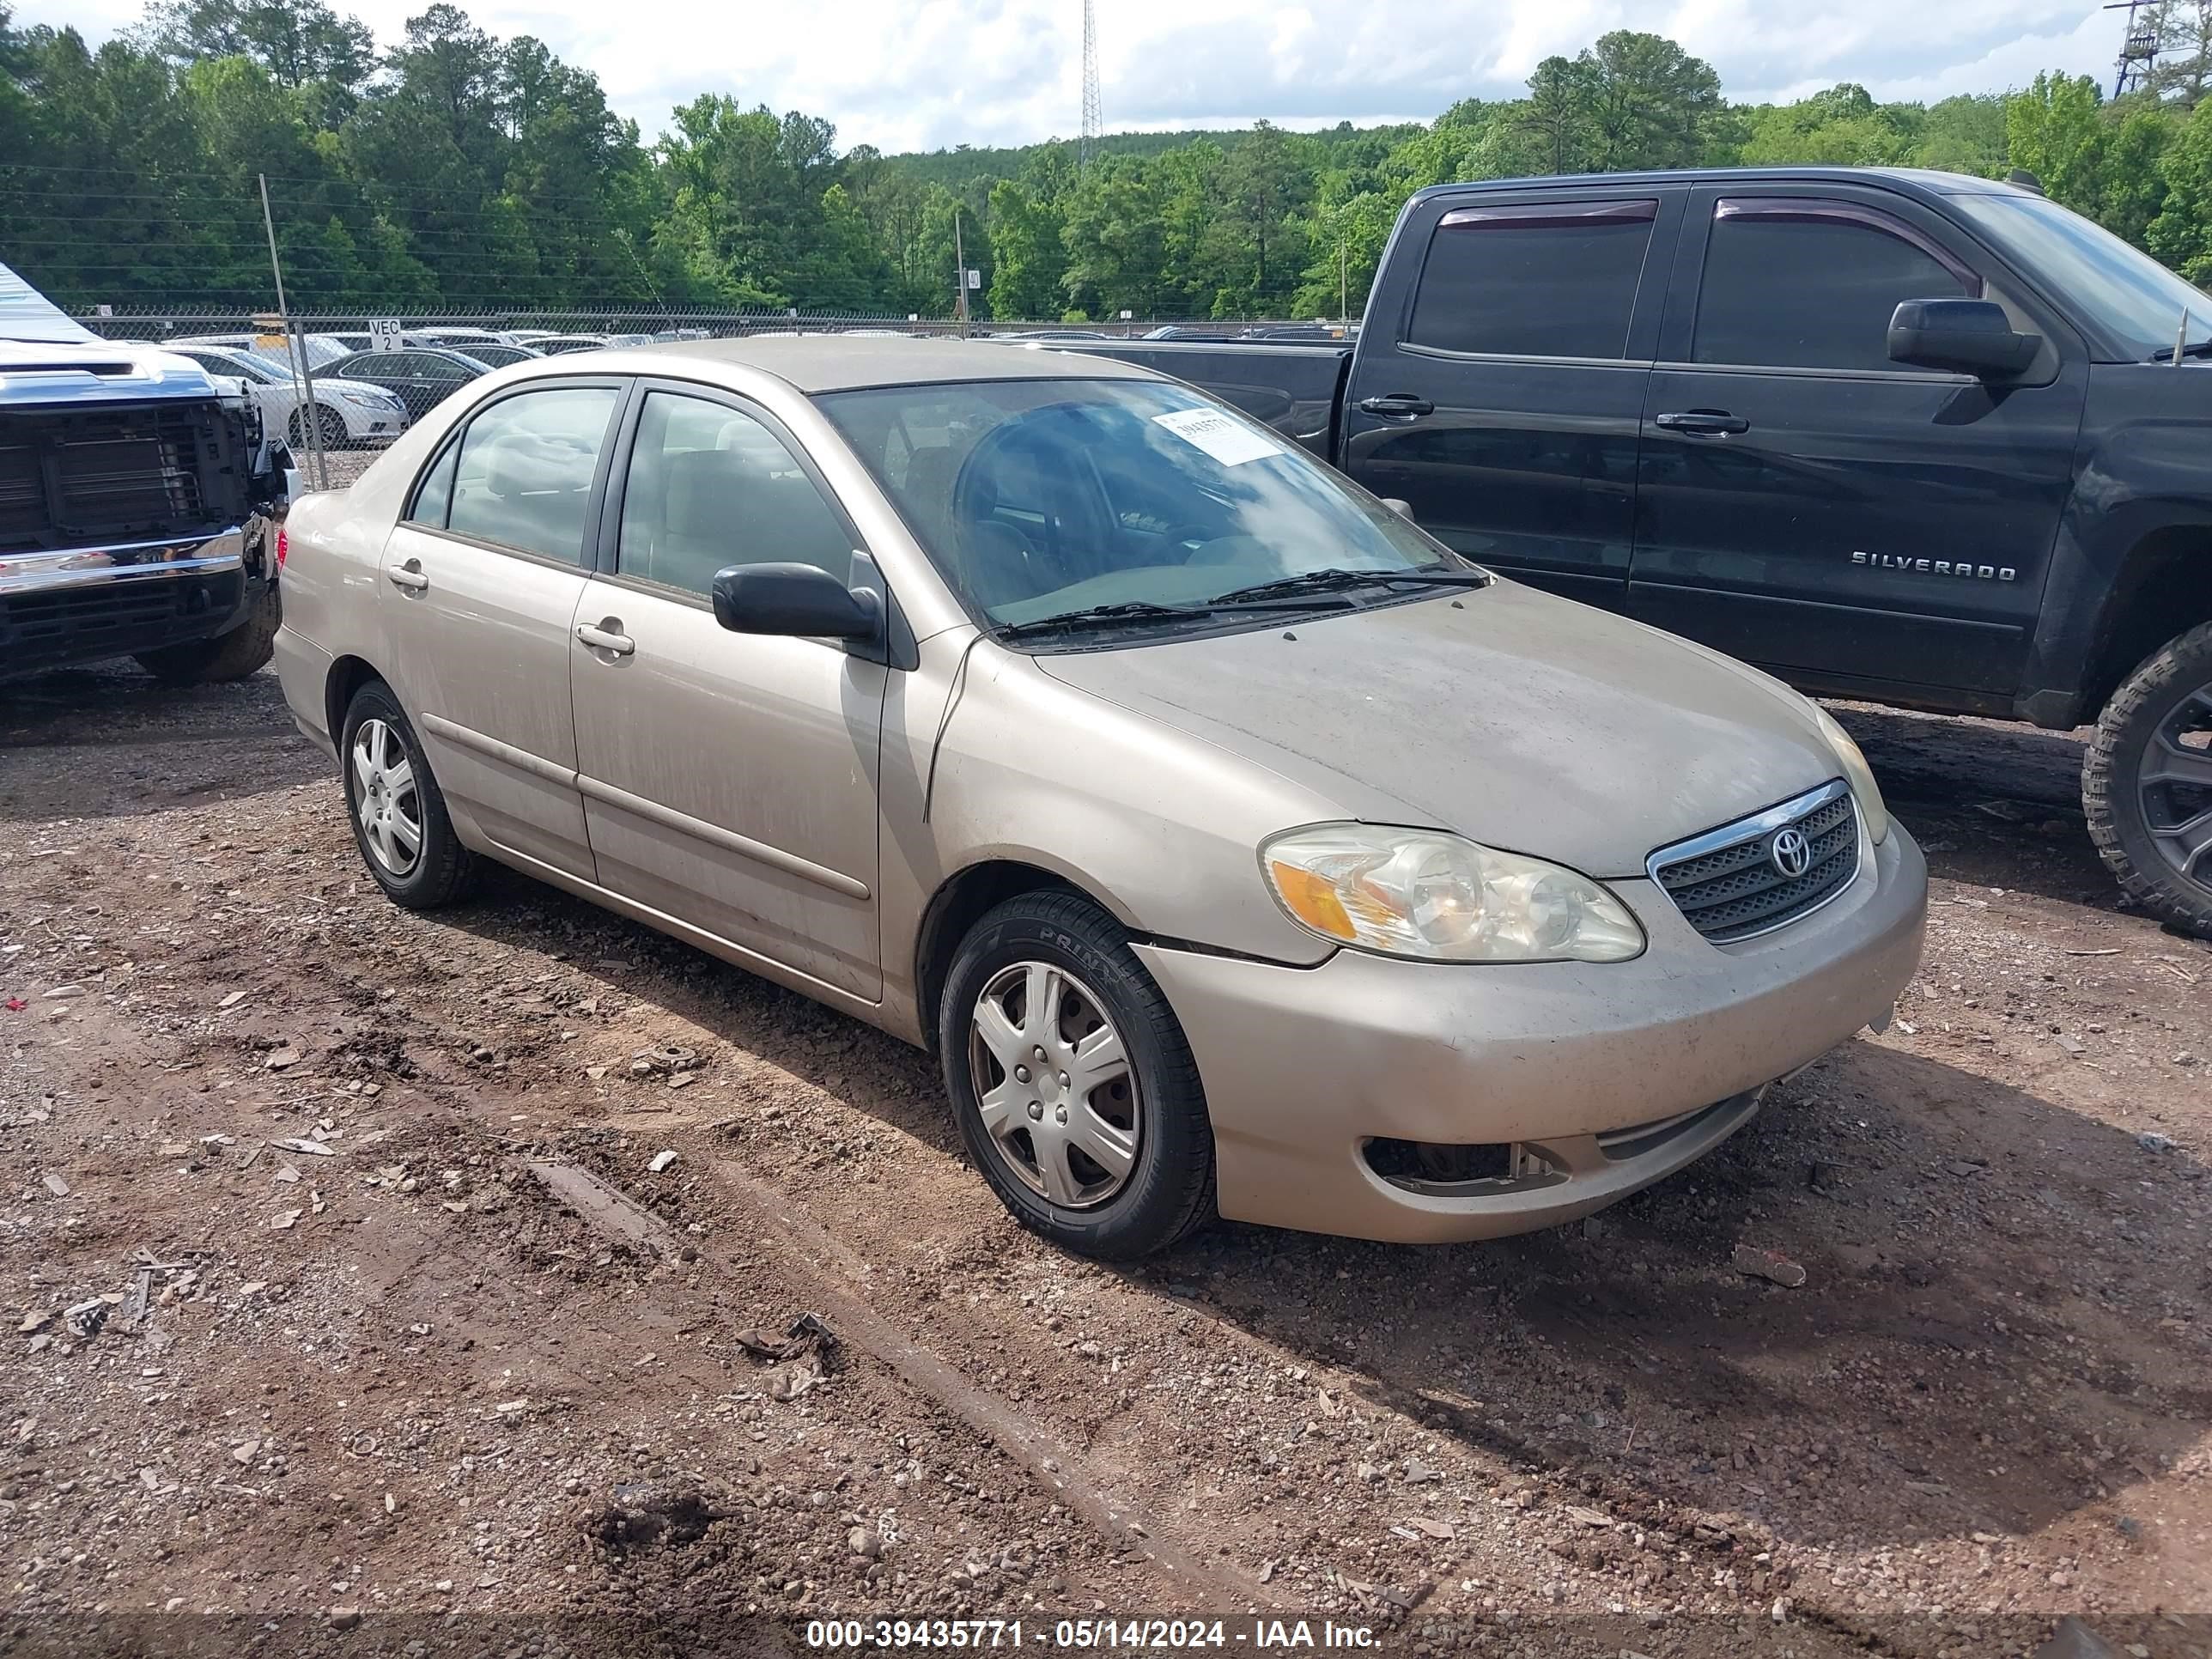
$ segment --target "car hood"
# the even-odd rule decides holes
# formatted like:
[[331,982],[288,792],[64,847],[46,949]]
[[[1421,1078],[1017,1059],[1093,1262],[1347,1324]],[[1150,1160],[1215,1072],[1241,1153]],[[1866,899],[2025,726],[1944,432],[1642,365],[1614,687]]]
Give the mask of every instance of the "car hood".
[[1487,588],[1335,617],[1324,613],[1258,631],[1036,658],[1043,672],[1104,700],[1168,723],[1314,789],[1352,818],[1450,829],[1487,844],[1558,861],[1603,878],[1639,876],[1650,850],[1742,817],[1841,775],[1805,701],[1767,676],[1717,653],[1626,619],[1502,580]]

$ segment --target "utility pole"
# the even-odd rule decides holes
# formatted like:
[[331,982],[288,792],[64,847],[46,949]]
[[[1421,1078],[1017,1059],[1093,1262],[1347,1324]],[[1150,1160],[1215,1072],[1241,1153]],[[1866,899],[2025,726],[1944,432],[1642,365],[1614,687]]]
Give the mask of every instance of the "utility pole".
[[969,331],[969,312],[968,300],[968,276],[962,238],[962,210],[956,204],[955,216],[957,313],[961,338],[968,338]]
[[1348,243],[1340,240],[1340,322],[1348,321]]
[[304,400],[298,404],[298,418],[308,432],[311,452],[314,460],[318,489],[328,489],[329,485],[312,374],[304,344],[292,325],[285,296],[265,174],[258,174],[258,182],[278,302],[278,313],[283,321],[295,374],[295,394],[304,382]]

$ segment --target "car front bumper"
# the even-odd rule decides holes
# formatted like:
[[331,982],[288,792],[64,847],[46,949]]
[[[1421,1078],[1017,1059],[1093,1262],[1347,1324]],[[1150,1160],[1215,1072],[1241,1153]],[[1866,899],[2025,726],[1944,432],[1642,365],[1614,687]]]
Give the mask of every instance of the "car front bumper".
[[[1441,1242],[1503,1236],[1575,1219],[1665,1176],[1708,1152],[1751,1116],[1764,1089],[1869,1024],[1883,1024],[1918,964],[1926,906],[1925,861],[1906,831],[1895,825],[1842,895],[1799,921],[1741,945],[1716,945],[1698,935],[1652,882],[1609,883],[1644,925],[1650,949],[1629,963],[1429,964],[1345,951],[1304,969],[1141,943],[1136,949],[1178,1014],[1200,1069],[1216,1139],[1219,1207],[1224,1217],[1296,1229],[1400,1242]],[[1378,1174],[1376,1140],[1510,1149],[1507,1178],[1455,1184]]]

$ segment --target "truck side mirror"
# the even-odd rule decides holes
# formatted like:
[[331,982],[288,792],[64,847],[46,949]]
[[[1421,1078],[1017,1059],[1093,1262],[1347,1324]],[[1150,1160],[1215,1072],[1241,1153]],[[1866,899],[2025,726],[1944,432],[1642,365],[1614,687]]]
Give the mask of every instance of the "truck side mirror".
[[2043,343],[2041,336],[2015,332],[2003,307],[1990,300],[1947,299],[1904,301],[1896,307],[1887,332],[1887,355],[1892,361],[1909,366],[1967,374],[1986,379],[2005,379],[2023,373],[2033,362]]

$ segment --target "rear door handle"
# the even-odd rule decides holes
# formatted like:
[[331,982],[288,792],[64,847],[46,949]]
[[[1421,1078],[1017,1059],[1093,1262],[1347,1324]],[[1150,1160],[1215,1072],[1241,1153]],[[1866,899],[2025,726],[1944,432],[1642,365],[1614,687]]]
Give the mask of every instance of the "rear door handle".
[[628,656],[635,652],[634,641],[622,631],[619,618],[605,618],[600,624],[578,624],[574,629],[575,636],[589,647],[619,656]]
[[1654,424],[1661,428],[1698,436],[1738,434],[1748,432],[1750,426],[1748,420],[1723,410],[1694,410],[1686,411],[1661,413],[1655,417]]
[[386,570],[388,578],[395,586],[413,592],[420,592],[430,586],[430,580],[422,568],[420,560],[410,558],[400,565]]
[[1433,414],[1435,406],[1432,401],[1413,394],[1389,394],[1371,397],[1361,400],[1358,407],[1364,412],[1386,417],[1411,418]]

